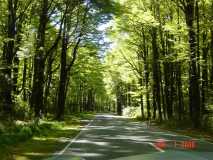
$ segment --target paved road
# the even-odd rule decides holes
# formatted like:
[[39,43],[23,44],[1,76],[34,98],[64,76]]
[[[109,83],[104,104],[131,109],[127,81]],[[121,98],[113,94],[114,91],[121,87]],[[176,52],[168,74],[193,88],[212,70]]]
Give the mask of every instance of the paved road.
[[127,119],[120,117],[108,114],[101,114],[96,116],[96,117],[78,136],[64,151],[62,151],[60,156],[53,158],[55,160],[123,160],[213,160],[213,144],[200,140],[194,140],[190,137],[177,135],[171,132],[166,132],[161,130],[156,127],[147,128],[145,123],[131,121]]

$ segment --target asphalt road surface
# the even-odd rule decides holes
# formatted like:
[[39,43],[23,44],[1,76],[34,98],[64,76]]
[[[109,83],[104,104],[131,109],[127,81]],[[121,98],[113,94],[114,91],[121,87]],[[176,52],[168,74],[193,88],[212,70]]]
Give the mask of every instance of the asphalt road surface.
[[128,119],[121,117],[109,114],[99,114],[88,126],[83,129],[80,133],[73,141],[68,144],[66,148],[60,152],[57,156],[50,158],[52,160],[213,160],[213,144],[202,140],[197,139],[193,139],[189,137],[176,134],[172,132],[166,132],[159,129],[153,126],[147,127],[146,123],[132,121]]

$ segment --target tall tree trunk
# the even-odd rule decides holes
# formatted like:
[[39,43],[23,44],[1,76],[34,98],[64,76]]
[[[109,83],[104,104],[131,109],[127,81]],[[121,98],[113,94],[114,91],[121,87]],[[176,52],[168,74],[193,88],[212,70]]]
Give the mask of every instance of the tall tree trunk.
[[[165,96],[165,103],[167,112],[167,116],[169,120],[170,120],[174,118],[174,96],[175,92],[174,85],[174,63],[170,61],[166,61],[165,63],[164,61],[164,78],[165,84],[164,88]],[[172,55],[170,54],[174,52],[173,48],[172,50],[174,44],[167,39],[173,39],[174,39],[172,35],[167,35],[166,37],[167,41],[166,42],[165,52],[165,56]]]
[[178,62],[176,64],[176,81],[177,89],[178,105],[178,120],[182,120],[183,119],[184,109],[183,95],[182,88],[182,83],[181,72],[182,74],[181,69],[181,64],[182,63]]
[[67,33],[66,20],[65,20],[63,32],[62,43],[62,47],[60,61],[60,73],[59,88],[57,100],[57,110],[56,119],[59,120],[63,120],[64,116],[65,105],[66,97],[66,92],[67,76],[67,52],[68,40]]
[[211,37],[210,46],[210,50],[211,62],[210,75],[210,80],[211,88],[213,88],[213,27],[211,30]]
[[158,111],[159,120],[162,121],[162,116],[161,103],[160,86],[160,73],[159,75],[160,70],[159,59],[159,54],[157,46],[157,30],[158,29],[154,28],[152,30],[152,40],[153,56],[153,107],[154,109],[153,116],[154,120],[156,117],[156,113],[157,109]]
[[14,62],[13,73],[13,92],[16,94],[18,94],[18,87],[17,89],[18,78],[19,64],[19,59],[17,55],[15,55],[13,62]]
[[[210,75],[209,78],[209,89],[210,87],[212,92],[213,88],[213,27],[211,24],[210,33],[210,43],[209,47],[210,51],[210,60],[209,75]],[[213,0],[211,3],[211,23],[213,20]],[[213,94],[209,92],[208,95],[212,97]]]
[[91,89],[89,89],[87,95],[88,99],[87,97],[87,101],[88,111],[94,111],[94,99],[93,90]]
[[200,72],[201,74],[200,69],[200,23],[199,25],[200,21],[200,13],[199,9],[198,0],[196,0],[195,9],[196,20],[197,34],[196,32],[197,36],[196,38],[197,42],[196,44],[197,48],[196,47],[197,51],[197,63],[198,61],[197,65],[198,75],[200,78]]
[[117,108],[117,114],[121,116],[122,114],[122,102],[121,89],[118,83],[116,90],[116,94]]
[[173,84],[172,83],[172,76],[173,72],[172,71],[173,67],[172,63],[168,62],[164,62],[164,77],[165,85],[164,89],[165,93],[165,101],[167,113],[167,116],[169,120],[173,119],[173,98],[172,98],[174,93],[172,91]]
[[144,69],[145,79],[146,93],[146,100],[147,114],[148,119],[152,118],[151,117],[151,111],[150,102],[149,97],[150,99],[149,93],[150,95],[149,90],[149,78],[148,63],[146,57],[144,60],[145,65],[144,63]]
[[138,80],[140,88],[140,96],[139,94],[140,98],[140,102],[141,114],[142,119],[144,119],[144,111],[143,96],[143,92],[142,94],[143,88],[143,77],[142,79],[143,75],[142,60],[143,56],[142,55],[142,51],[139,51],[138,54],[138,64],[139,68],[138,66],[139,76],[140,76]]
[[209,46],[210,45],[206,44],[207,34],[205,33],[203,33],[203,40],[202,55],[202,62],[203,60],[202,67],[202,86],[201,90],[202,96],[201,111],[202,115],[203,115],[206,109],[206,103],[207,99],[206,99],[208,91],[208,56]]
[[[54,55],[57,54],[53,52],[53,53],[50,54],[50,56],[48,56],[47,62],[46,73],[45,80],[46,78],[45,82],[46,81],[45,85],[44,94],[44,104],[47,108],[48,106],[48,98],[50,91],[52,80],[53,72],[54,72],[52,67],[53,65],[53,63],[55,59]],[[45,114],[46,113],[48,109],[46,108]],[[56,69],[58,68],[54,69],[54,70],[58,70]]]
[[1,81],[0,88],[0,92],[1,106],[6,115],[7,114],[11,115],[12,113],[13,108],[12,107],[13,102],[12,99],[12,86],[13,88],[12,79],[12,73],[13,61],[15,54],[15,45],[16,27],[16,17],[17,5],[17,1],[9,0],[7,1],[8,5],[8,12],[7,35],[7,39],[4,43],[3,49],[2,62],[0,72],[0,83]]
[[[34,69],[33,58],[29,58],[28,63],[29,64],[28,67],[27,78],[28,84],[27,89],[28,87],[27,94],[27,98],[30,104],[31,104],[32,90],[33,81],[32,80],[33,76],[33,72],[32,72]],[[32,106],[30,106],[31,108],[29,109],[33,110]]]
[[[144,109],[143,98],[143,93],[142,92],[143,88],[142,90],[143,85],[143,81],[142,77],[139,78],[140,90],[140,101],[141,115],[142,119],[144,119],[145,118],[144,113]],[[142,75],[141,74],[141,76],[142,76]]]
[[149,86],[149,62],[146,60],[148,59],[149,47],[148,47],[146,42],[147,38],[146,38],[144,29],[142,29],[143,43],[143,53],[144,53],[142,57],[143,58],[144,72],[145,81],[146,95],[146,102],[147,114],[147,118],[150,119],[151,119],[151,111],[150,102],[149,97],[150,99]]
[[17,33],[16,38],[16,43],[14,55],[15,55],[14,57],[13,64],[14,62],[13,73],[13,91],[16,95],[17,94],[19,93],[18,88],[18,81],[19,65],[19,58],[17,54],[18,51],[20,47],[22,39],[21,33],[22,31],[22,27],[23,19],[21,19],[17,25],[17,29],[19,33]]
[[39,26],[37,34],[36,49],[36,53],[34,57],[34,67],[33,84],[31,102],[31,106],[34,110],[35,114],[35,117],[41,117],[42,112],[44,112],[43,98],[44,84],[45,57],[45,35],[46,27],[48,20],[48,0],[42,0],[41,5],[41,11],[39,19]]
[[24,61],[24,65],[22,79],[22,86],[23,100],[26,101],[27,101],[26,87],[27,73],[27,60],[25,57]]
[[199,80],[200,78],[198,72],[197,64],[196,47],[196,35],[194,27],[195,13],[194,14],[195,6],[195,1],[193,0],[188,0],[185,8],[185,12],[186,22],[188,29],[188,35],[189,41],[190,51],[189,78],[189,103],[190,113],[191,119],[193,123],[193,126],[196,128],[200,127],[200,93]]
[[127,85],[128,91],[127,95],[128,99],[127,97],[128,101],[127,105],[128,105],[130,108],[132,104],[131,91],[131,83],[128,83],[128,87]]

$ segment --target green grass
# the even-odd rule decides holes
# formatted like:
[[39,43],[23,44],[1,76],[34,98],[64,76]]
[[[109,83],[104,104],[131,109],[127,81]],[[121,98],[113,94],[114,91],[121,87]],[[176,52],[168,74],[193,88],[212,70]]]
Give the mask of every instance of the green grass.
[[76,114],[65,117],[65,121],[63,122],[50,121],[44,120],[46,121],[41,121],[39,125],[35,127],[35,126],[28,124],[15,126],[9,134],[3,133],[0,134],[0,156],[1,160],[39,160],[44,159],[52,155],[54,152],[59,151],[64,148],[70,139],[79,133],[80,127],[88,123],[88,119],[89,120],[93,118],[93,114],[91,113],[84,114],[80,113],[81,114]]
[[157,124],[161,129],[166,130],[172,131],[177,133],[180,134],[193,137],[195,138],[199,138],[204,139],[208,141],[213,142],[213,134],[212,130],[204,129],[205,128],[198,129],[194,129],[191,124],[190,121],[184,120],[186,121],[164,121],[160,123],[158,122]]
[[[213,142],[213,131],[208,128],[195,129],[192,127],[192,123],[188,120],[180,121],[175,120],[165,121],[160,122],[156,120],[152,122],[156,124],[155,125],[161,129],[166,131],[170,131],[175,132],[179,134],[189,136],[191,137],[203,139],[210,142]],[[134,121],[140,121],[144,122],[146,121],[139,116],[132,119]]]

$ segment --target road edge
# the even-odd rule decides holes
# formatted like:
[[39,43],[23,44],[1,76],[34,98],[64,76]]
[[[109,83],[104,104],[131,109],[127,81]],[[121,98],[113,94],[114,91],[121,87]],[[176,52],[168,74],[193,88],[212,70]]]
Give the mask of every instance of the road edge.
[[67,149],[80,137],[85,130],[87,128],[93,123],[96,118],[96,114],[93,119],[89,120],[90,122],[86,125],[81,128],[79,132],[74,138],[70,138],[69,142],[68,143],[62,150],[54,152],[51,157],[50,157],[45,160],[53,160],[64,154]]

